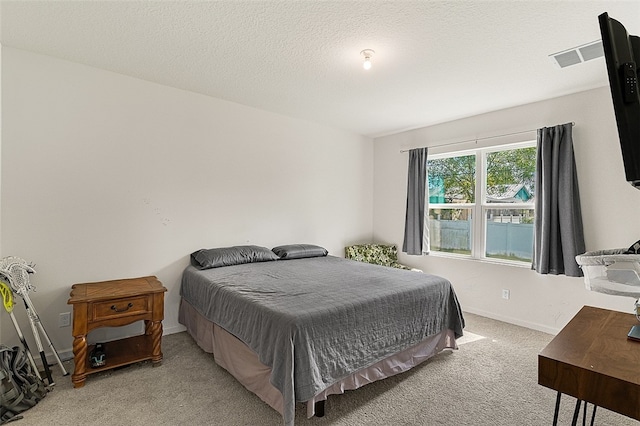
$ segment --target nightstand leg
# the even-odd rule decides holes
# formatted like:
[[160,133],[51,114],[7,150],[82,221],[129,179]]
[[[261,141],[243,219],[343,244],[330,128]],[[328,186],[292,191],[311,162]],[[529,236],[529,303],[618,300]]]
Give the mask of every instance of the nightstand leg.
[[87,346],[86,337],[84,334],[80,336],[75,336],[73,343],[74,363],[74,372],[72,376],[72,380],[74,388],[84,387],[86,376]]
[[152,344],[152,356],[151,360],[154,365],[158,365],[162,361],[163,355],[161,351],[162,328],[162,324],[161,320],[156,322],[149,322],[147,326],[147,334],[151,334]]

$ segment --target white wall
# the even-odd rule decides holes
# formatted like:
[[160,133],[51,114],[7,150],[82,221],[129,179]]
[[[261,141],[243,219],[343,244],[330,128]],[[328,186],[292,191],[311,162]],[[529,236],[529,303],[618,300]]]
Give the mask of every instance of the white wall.
[[[180,272],[188,263],[188,254],[199,248],[251,243],[270,247],[291,242],[319,243],[340,256],[345,245],[370,240],[402,244],[406,182],[407,155],[399,150],[514,132],[574,121],[574,137],[580,183],[587,250],[625,247],[640,238],[636,211],[640,210],[640,193],[625,182],[609,92],[604,88],[376,139],[372,148],[371,139],[310,123],[56,59],[4,47],[1,54],[0,254],[19,256],[36,263],[37,274],[31,278],[37,289],[31,296],[57,349],[68,357],[71,346],[71,328],[58,328],[58,313],[72,310],[66,303],[72,283],[156,274],[169,290],[165,300],[165,334],[182,330],[177,320]],[[557,332],[585,303],[630,312],[633,299],[586,292],[583,279],[541,275],[524,268],[432,256],[418,257],[400,254],[403,262],[451,279],[465,310],[550,332]],[[0,327],[3,343],[14,344],[15,332],[5,316]],[[109,330],[94,338],[115,337],[130,330]],[[15,311],[24,330],[29,330],[20,305]],[[503,287],[511,290],[511,300],[500,299]],[[516,139],[536,137],[534,131]],[[502,138],[493,142],[508,142],[515,138]]]
[[[627,247],[640,238],[640,222],[637,215],[640,210],[640,192],[626,183],[609,89],[605,87],[573,95],[486,114],[376,139],[374,145],[374,241],[401,244],[403,238],[408,154],[399,150],[512,133],[575,121],[573,131],[587,251]],[[526,268],[498,265],[477,261],[427,256],[408,256],[401,253],[402,262],[448,278],[453,283],[463,308],[467,311],[553,333],[559,331],[584,304],[628,312],[633,312],[633,298],[599,294],[587,291],[582,278],[540,275]],[[535,131],[521,135],[495,139],[487,143],[501,143],[535,139]],[[501,298],[501,289],[509,289],[511,293],[510,301]],[[476,144],[453,145],[447,149],[459,149]],[[442,152],[444,148],[434,149],[429,152]]]
[[[180,276],[192,251],[202,248],[243,244],[273,246],[289,243],[314,243],[326,247],[331,254],[342,255],[345,244],[372,239],[373,146],[370,138],[53,58],[5,47],[2,51],[3,102],[1,216],[1,253],[21,257],[35,263],[37,272],[32,279],[38,290],[30,295],[59,353],[71,351],[71,328],[58,328],[58,313],[72,311],[67,302],[71,284],[156,274],[166,287],[164,334],[183,330],[177,321]],[[9,321],[2,321],[2,334],[8,342],[15,336]],[[96,330],[111,338],[130,330]],[[24,331],[29,329],[24,315],[19,316]]]

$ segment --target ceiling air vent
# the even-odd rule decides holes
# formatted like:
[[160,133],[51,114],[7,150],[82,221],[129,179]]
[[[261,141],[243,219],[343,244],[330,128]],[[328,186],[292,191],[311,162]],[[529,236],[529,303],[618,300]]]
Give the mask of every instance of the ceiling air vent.
[[550,59],[561,68],[564,68],[573,65],[591,60],[603,56],[604,54],[601,40],[600,40],[549,55]]

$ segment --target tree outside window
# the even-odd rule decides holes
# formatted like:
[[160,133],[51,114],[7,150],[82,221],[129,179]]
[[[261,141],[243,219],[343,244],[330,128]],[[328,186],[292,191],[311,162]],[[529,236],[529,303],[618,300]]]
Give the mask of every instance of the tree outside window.
[[531,262],[533,250],[533,233],[536,155],[535,141],[525,144],[480,149],[461,154],[435,155],[428,160],[429,200],[429,226],[432,251],[450,253],[478,258],[489,258],[520,262]]

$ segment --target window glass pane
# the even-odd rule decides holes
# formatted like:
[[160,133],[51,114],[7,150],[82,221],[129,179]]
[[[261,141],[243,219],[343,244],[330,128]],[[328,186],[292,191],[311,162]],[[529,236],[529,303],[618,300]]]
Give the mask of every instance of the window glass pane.
[[486,212],[486,257],[518,261],[531,262],[533,253],[534,225],[534,209],[488,209]]
[[533,202],[535,191],[536,147],[531,147],[487,153],[486,158],[487,162],[486,179],[486,183],[487,203],[512,203]]
[[475,187],[476,165],[475,154],[469,155],[446,158],[428,160],[429,192],[429,204],[446,203],[475,203]]
[[428,222],[431,250],[469,255],[471,255],[472,215],[472,208],[457,209],[453,209],[429,209],[429,218]]

